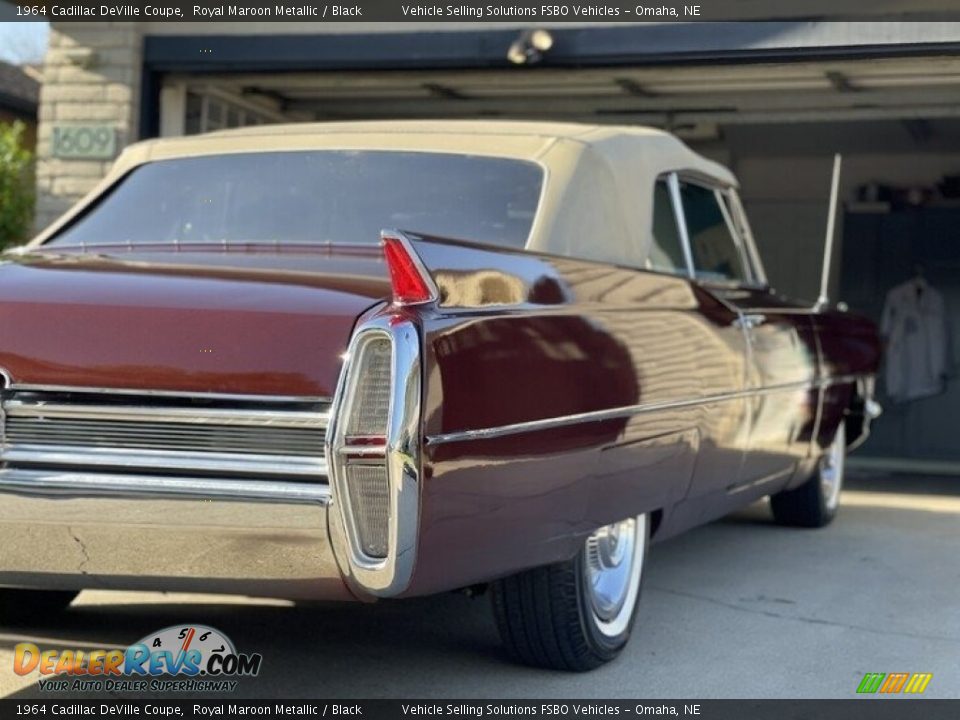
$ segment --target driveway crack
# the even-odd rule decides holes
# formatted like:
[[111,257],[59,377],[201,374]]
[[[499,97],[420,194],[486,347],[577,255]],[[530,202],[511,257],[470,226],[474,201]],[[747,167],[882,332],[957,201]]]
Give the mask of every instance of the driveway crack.
[[78,567],[77,570],[86,576],[89,573],[84,569],[91,559],[89,555],[84,541],[74,532],[72,528],[68,526],[67,530],[71,537],[77,544],[83,556],[83,560]]

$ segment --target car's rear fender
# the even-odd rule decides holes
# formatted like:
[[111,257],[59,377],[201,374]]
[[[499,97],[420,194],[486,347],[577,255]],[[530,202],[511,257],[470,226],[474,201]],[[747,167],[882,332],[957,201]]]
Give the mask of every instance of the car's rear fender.
[[[404,595],[432,593],[487,581],[527,568],[567,559],[578,551],[585,537],[596,528],[634,514],[657,511],[680,502],[688,491],[702,436],[703,407],[659,409],[653,399],[674,391],[652,379],[645,387],[651,402],[635,413],[641,395],[637,365],[652,367],[656,337],[624,341],[624,334],[653,328],[669,341],[687,337],[698,307],[686,280],[591,262],[402,234],[437,290],[434,300],[407,307],[388,305],[379,312],[381,318],[400,312],[411,319],[420,334],[422,384],[420,419],[421,454],[416,561]],[[669,323],[680,314],[691,322],[677,328]],[[690,395],[696,388],[692,385],[675,391]]]

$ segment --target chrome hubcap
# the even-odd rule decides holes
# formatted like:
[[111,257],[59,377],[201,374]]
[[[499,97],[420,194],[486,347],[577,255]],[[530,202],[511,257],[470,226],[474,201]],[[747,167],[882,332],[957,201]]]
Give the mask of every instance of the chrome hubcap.
[[825,504],[828,510],[832,511],[836,509],[839,503],[839,497],[843,482],[846,444],[845,439],[845,429],[842,422],[838,429],[835,439],[821,461],[820,470],[821,489]]
[[586,541],[585,581],[590,608],[598,627],[605,635],[618,636],[628,625],[637,597],[647,534],[646,515],[635,518],[630,518],[598,529]]

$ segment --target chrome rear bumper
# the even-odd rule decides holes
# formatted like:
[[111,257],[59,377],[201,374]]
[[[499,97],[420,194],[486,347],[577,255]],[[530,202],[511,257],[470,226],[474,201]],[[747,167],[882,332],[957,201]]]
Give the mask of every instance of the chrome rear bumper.
[[[231,593],[289,598],[344,599],[391,597],[405,592],[410,584],[417,553],[421,473],[419,432],[421,387],[420,340],[416,324],[400,314],[382,315],[378,309],[363,319],[348,350],[336,398],[242,395],[18,384],[0,367],[0,586],[60,589],[134,589]],[[384,555],[366,556],[357,542],[355,511],[343,470],[350,462],[335,423],[353,363],[348,359],[371,332],[391,340],[389,415],[379,456],[387,472],[386,503],[375,516],[387,541]]]
[[329,539],[327,521],[330,492],[328,485],[269,481],[136,476],[40,470],[0,469],[0,586],[66,589],[86,588],[231,593],[270,597],[326,599],[356,599],[343,582]]

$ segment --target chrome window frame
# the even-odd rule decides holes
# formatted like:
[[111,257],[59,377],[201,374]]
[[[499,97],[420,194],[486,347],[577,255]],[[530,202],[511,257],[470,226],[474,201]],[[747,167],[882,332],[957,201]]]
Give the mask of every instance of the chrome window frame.
[[667,175],[668,186],[672,202],[675,221],[679,231],[684,255],[687,267],[687,277],[692,280],[696,279],[688,228],[686,222],[680,190],[680,180],[677,172],[672,172]]
[[739,223],[738,228],[742,236],[745,249],[751,261],[755,282],[764,287],[769,287],[769,283],[763,262],[756,245],[755,240],[749,220],[741,199],[736,188],[727,188],[727,194]]
[[[765,276],[760,265],[754,265],[752,261],[757,252],[752,244],[752,235],[749,240],[737,228],[726,204],[723,200],[723,196],[732,197],[729,193],[733,188],[708,177],[698,174],[681,171],[672,171],[666,175],[674,206],[674,212],[680,232],[688,268],[688,276],[691,280],[708,286],[759,288],[767,287]],[[746,279],[724,279],[698,277],[694,261],[689,231],[686,220],[680,186],[681,181],[696,185],[713,192],[746,274]],[[739,218],[746,219],[738,198],[737,203],[737,211]]]
[[[685,239],[685,220],[677,210],[676,195],[679,186],[675,179],[675,173],[666,173],[660,175],[655,179],[653,189],[654,201],[651,206],[650,227],[651,245],[643,259],[643,269],[656,273],[676,277],[683,277],[692,278],[691,271],[692,266],[689,247]],[[650,258],[653,244],[657,241],[653,231],[654,227],[654,216],[656,212],[656,193],[657,187],[661,182],[665,185],[670,202],[672,214],[685,264],[677,267],[675,271],[653,267]]]
[[[334,400],[326,442],[330,483],[332,491],[330,526],[331,540],[338,563],[347,582],[361,593],[379,597],[394,596],[404,591],[411,581],[418,546],[420,493],[422,476],[420,423],[422,378],[420,336],[415,323],[394,313],[395,308],[388,306],[386,313],[362,321],[355,332],[348,348]],[[378,337],[387,337],[391,342],[391,395],[383,454],[389,487],[388,549],[386,558],[371,558],[362,551],[351,507],[342,460],[345,443],[345,421],[354,401],[356,385],[355,362],[364,344]],[[363,453],[365,463],[369,462],[373,453]]]

